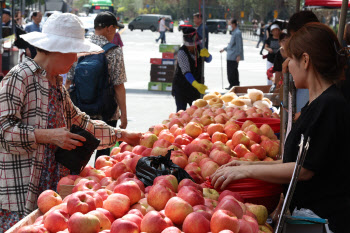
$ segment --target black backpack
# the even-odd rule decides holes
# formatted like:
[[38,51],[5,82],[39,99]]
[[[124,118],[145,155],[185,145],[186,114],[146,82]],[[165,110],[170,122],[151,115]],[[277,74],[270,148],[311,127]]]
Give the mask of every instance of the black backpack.
[[103,46],[104,52],[99,54],[94,54],[82,57],[79,58],[74,74],[74,84],[70,89],[70,95],[73,102],[80,110],[90,115],[101,115],[103,121],[108,121],[114,114],[118,106],[115,100],[115,96],[114,85],[110,81],[108,69],[108,62],[105,53],[116,46],[115,44],[109,43]]

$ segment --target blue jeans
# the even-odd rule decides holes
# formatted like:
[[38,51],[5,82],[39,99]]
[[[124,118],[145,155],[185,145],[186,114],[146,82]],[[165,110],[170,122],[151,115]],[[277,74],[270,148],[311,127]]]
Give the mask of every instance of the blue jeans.
[[164,43],[166,43],[165,38],[165,31],[160,31],[160,35],[158,39],[157,38],[157,43],[160,38],[161,40],[162,45]]

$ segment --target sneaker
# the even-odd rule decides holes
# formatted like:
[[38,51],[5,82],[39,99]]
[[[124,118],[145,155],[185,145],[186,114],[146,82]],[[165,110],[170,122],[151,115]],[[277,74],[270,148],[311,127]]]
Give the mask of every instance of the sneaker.
[[224,88],[227,90],[231,90],[232,87],[226,87],[228,88]]
[[158,43],[158,39],[155,39],[156,43]]

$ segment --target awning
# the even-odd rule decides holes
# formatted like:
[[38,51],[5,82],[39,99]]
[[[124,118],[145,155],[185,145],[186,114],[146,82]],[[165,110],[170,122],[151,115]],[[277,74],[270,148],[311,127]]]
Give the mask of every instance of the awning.
[[[317,7],[334,8],[341,8],[342,4],[342,0],[305,0],[304,7]],[[350,8],[350,3],[348,5]]]

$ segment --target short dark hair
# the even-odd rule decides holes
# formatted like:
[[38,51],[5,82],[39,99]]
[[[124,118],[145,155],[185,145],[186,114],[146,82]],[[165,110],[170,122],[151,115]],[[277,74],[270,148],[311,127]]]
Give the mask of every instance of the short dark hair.
[[231,24],[235,24],[237,27],[238,24],[236,19],[231,19]]
[[194,14],[193,13],[193,17],[196,17],[202,19],[202,14],[201,14],[198,12]]
[[281,32],[279,37],[279,41],[281,41],[289,36],[285,33],[283,32]]
[[316,15],[311,11],[301,11],[294,14],[290,17],[289,22],[287,28],[287,32],[289,36],[291,32],[296,32],[306,24],[312,22],[319,22],[319,21]]

